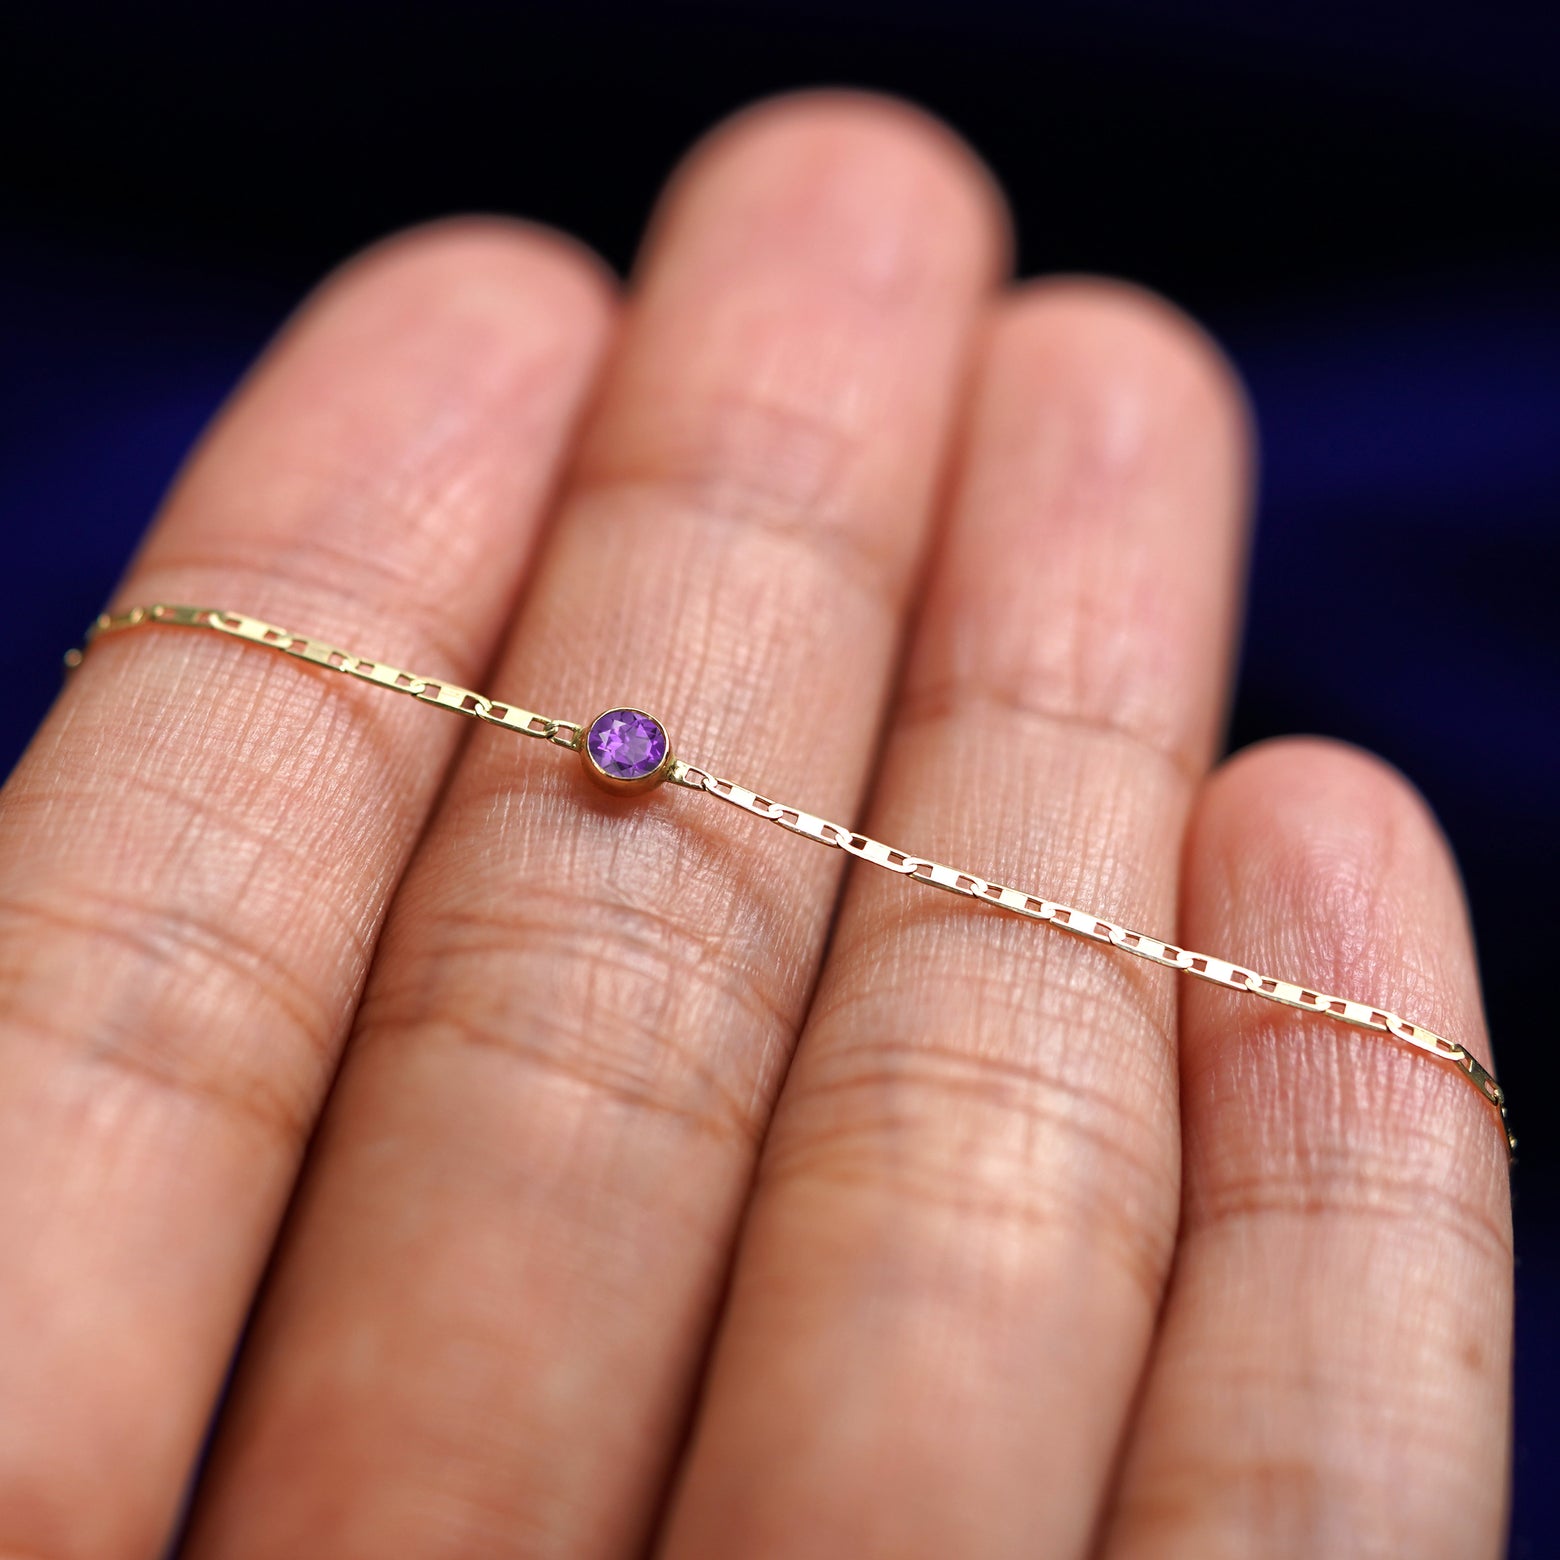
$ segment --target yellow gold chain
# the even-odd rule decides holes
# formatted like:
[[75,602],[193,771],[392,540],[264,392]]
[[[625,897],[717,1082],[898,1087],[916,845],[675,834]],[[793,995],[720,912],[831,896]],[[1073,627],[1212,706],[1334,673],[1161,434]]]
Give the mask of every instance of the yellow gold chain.
[[[796,834],[918,883],[1035,920],[1220,986],[1387,1035],[1459,1070],[1496,1111],[1509,1153],[1515,1153],[1502,1087],[1468,1049],[1377,1005],[1326,994],[1292,982],[1269,977],[1217,957],[1197,953],[1083,911],[900,850],[795,807],[788,806],[678,759],[668,765],[669,782],[705,793]],[[582,725],[493,700],[445,679],[424,677],[337,648],[242,614],[219,609],[157,604],[99,616],[89,628],[84,649],[67,654],[67,666],[79,665],[86,647],[102,635],[143,626],[165,625],[207,629],[275,650],[478,720],[577,751],[585,738]]]
[[88,629],[84,648],[65,655],[67,668],[79,665],[87,648],[100,636],[143,626],[175,626],[207,629],[281,652],[471,718],[572,749],[578,748],[581,732],[575,723],[551,718],[516,706],[503,704],[444,679],[423,677],[352,653],[240,613],[210,608],[158,604],[134,607],[118,614],[101,614]]

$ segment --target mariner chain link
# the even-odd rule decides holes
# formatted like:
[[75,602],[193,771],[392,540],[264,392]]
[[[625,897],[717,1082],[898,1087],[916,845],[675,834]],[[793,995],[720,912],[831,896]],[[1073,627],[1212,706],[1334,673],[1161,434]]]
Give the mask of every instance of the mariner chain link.
[[66,663],[71,669],[80,664],[86,648],[101,635],[149,625],[179,626],[208,629],[310,662],[520,734],[539,738],[573,750],[578,748],[582,729],[576,724],[496,701],[444,679],[423,677],[292,632],[241,613],[210,608],[157,604],[131,608],[118,614],[102,614],[90,625],[83,648],[66,653]]
[[[1221,986],[1386,1035],[1456,1068],[1495,1110],[1510,1154],[1517,1148],[1508,1121],[1504,1092],[1489,1071],[1463,1046],[1382,1007],[1329,994],[1260,973],[1218,957],[1198,953],[1084,911],[900,850],[831,821],[777,801],[669,755],[664,777],[671,783],[708,794],[788,831],[919,883],[1020,915]],[[207,629],[269,648],[483,722],[580,752],[587,727],[492,699],[444,679],[417,675],[236,612],[210,608],[157,604],[99,616],[89,628],[85,646],[66,655],[67,666],[79,665],[86,648],[99,636],[142,626],[165,625]]]

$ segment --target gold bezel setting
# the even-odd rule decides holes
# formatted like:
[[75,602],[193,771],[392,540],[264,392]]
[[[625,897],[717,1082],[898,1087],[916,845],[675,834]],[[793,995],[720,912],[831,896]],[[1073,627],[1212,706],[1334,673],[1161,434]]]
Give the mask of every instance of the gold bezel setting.
[[[586,773],[593,783],[610,794],[622,797],[640,795],[658,787],[670,776],[675,760],[669,735],[663,722],[647,711],[635,706],[611,706],[601,712],[582,728],[578,750]],[[664,744],[664,753],[652,769],[640,775],[625,775],[613,774],[601,765],[591,747],[591,736],[602,721],[614,716],[633,716],[650,723],[659,732]]]

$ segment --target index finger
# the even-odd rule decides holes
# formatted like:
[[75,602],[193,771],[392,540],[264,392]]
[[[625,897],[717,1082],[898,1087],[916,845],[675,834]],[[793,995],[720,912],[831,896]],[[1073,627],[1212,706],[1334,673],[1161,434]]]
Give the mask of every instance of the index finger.
[[[0,797],[0,1250],[0,1554],[155,1554],[169,1525],[346,1029],[386,905],[462,730],[344,678],[206,636],[150,629],[95,648]],[[347,269],[289,329],[192,464],[119,595],[122,604],[168,601],[241,609],[429,672],[474,680],[492,652],[609,319],[604,289],[591,264],[548,237],[495,224],[463,224],[397,241]]]

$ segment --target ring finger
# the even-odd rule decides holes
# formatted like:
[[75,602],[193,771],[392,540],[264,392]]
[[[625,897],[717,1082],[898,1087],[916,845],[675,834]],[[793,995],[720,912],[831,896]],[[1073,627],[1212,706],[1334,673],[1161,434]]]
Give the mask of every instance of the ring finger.
[[[823,1532],[833,1553],[867,1556],[1075,1555],[1086,1546],[1153,1322],[1177,1221],[1174,978],[1107,949],[876,872],[855,880],[771,1131],[667,1548],[671,1556],[810,1555]],[[1182,825],[1224,708],[1243,527],[1244,427],[1228,376],[1205,342],[1163,307],[1122,289],[1056,283],[1001,308],[979,379],[958,494],[887,749],[868,831],[883,840],[1151,931],[1171,926]]]

